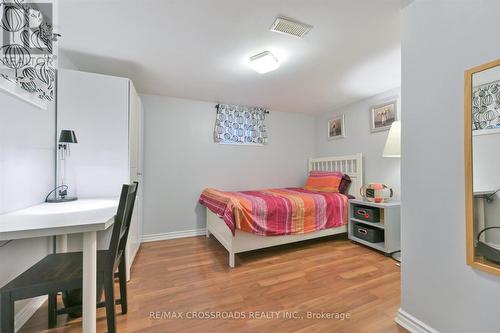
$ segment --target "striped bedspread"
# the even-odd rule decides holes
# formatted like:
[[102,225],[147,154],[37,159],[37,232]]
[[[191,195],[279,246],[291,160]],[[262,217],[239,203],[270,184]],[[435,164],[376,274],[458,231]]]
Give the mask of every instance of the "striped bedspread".
[[200,197],[199,202],[223,219],[234,235],[236,229],[260,235],[269,236],[295,234],[300,234],[344,225],[347,221],[347,206],[348,196],[338,193],[309,191],[301,188],[270,189],[257,191],[225,192],[209,188],[203,191]]

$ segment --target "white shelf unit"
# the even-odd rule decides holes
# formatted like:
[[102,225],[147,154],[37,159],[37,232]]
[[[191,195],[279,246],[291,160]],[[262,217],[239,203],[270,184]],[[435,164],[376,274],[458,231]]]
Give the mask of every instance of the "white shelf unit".
[[[384,203],[376,203],[357,199],[353,199],[349,201],[349,205],[348,238],[355,242],[372,248],[388,254],[400,251],[400,203],[395,201]],[[353,231],[353,227],[354,223],[361,224],[384,230],[384,242],[373,243],[354,236]],[[353,215],[354,207],[360,205],[380,209],[380,222],[370,222],[355,218]]]

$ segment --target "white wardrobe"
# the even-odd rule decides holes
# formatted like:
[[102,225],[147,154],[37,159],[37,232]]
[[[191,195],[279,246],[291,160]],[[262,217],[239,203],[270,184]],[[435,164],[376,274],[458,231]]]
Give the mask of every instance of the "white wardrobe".
[[[78,141],[70,147],[71,151],[66,168],[66,181],[70,187],[69,195],[81,198],[118,197],[120,193],[122,184],[137,180],[140,184],[130,229],[126,253],[127,263],[127,274],[130,278],[130,268],[140,245],[142,234],[142,163],[143,111],[141,101],[130,79],[70,70],[58,70],[57,117],[58,134],[63,129],[74,130]],[[81,242],[70,236],[66,247],[64,238],[58,243],[70,250],[79,250]],[[107,248],[111,232],[109,231],[98,236],[98,247],[102,249]]]

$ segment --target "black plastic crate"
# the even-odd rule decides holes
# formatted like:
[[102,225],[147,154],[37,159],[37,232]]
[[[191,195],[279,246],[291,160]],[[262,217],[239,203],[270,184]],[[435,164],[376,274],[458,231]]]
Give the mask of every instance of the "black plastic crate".
[[379,228],[373,227],[358,223],[353,224],[353,233],[355,237],[365,240],[372,243],[376,243],[383,242],[384,240],[384,230]]
[[353,217],[364,221],[372,222],[376,223],[380,222],[380,210],[379,208],[360,205],[354,205],[353,208]]

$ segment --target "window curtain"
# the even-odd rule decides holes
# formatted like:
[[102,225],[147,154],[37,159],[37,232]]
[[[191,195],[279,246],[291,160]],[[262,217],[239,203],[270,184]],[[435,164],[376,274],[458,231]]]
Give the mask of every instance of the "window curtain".
[[496,128],[500,127],[500,80],[474,87],[473,90],[472,108],[473,120],[473,130],[488,129]]
[[19,87],[45,101],[52,101],[56,97],[54,92],[56,76],[53,51],[54,43],[59,35],[53,33],[53,7],[53,3],[49,1],[34,3],[22,0],[14,0],[10,1],[0,0],[0,81],[5,80]]
[[215,126],[214,139],[216,143],[224,144],[263,145],[267,144],[267,130],[264,123],[266,115],[268,112],[265,108],[236,105],[224,104],[218,104],[216,107],[217,110]]

